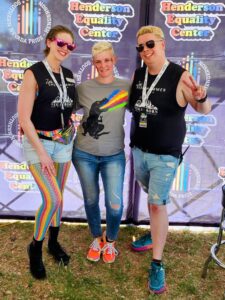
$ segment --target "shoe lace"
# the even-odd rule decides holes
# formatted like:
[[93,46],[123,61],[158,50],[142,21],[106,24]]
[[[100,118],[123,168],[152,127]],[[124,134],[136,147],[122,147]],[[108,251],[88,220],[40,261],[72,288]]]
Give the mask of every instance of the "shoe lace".
[[153,279],[154,280],[160,282],[160,281],[164,281],[164,276],[162,270],[163,270],[161,266],[160,268],[151,268],[151,276]]
[[153,276],[157,281],[158,275],[160,275],[160,274],[158,269],[155,269],[153,273]]
[[114,255],[118,255],[118,252],[114,246],[114,244],[112,243],[106,243],[103,248],[102,250],[103,252],[107,252],[107,254],[111,255],[116,254]]
[[97,251],[101,250],[100,244],[98,240],[99,239],[95,239],[90,246],[90,248],[94,250],[95,251]]
[[143,237],[139,239],[144,242],[149,239],[149,234],[150,233],[146,234],[143,236],[141,236]]

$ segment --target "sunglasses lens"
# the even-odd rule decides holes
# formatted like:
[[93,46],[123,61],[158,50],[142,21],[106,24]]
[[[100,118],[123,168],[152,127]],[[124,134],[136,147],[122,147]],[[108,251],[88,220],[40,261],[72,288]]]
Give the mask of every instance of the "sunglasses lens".
[[58,40],[57,42],[57,46],[59,47],[63,47],[67,44],[65,42]]
[[[148,46],[146,47],[150,49],[151,49],[155,47],[155,41],[154,40],[151,40],[147,41],[145,45]],[[136,49],[139,53],[143,51],[144,49],[144,45],[143,44],[139,44],[141,45],[136,46]]]
[[74,44],[67,44],[67,48],[69,51],[73,51],[76,47],[76,45]]
[[57,46],[62,48],[63,47],[66,45],[68,50],[71,51],[72,51],[76,48],[76,44],[75,43],[71,44],[69,44],[66,42],[62,40],[58,39],[53,39],[57,42]]
[[152,48],[154,48],[155,44],[156,43],[152,40],[150,40],[146,42],[146,46],[151,49]]
[[137,47],[136,45],[136,49],[138,52],[142,52],[144,48],[144,46],[142,45],[138,45]]

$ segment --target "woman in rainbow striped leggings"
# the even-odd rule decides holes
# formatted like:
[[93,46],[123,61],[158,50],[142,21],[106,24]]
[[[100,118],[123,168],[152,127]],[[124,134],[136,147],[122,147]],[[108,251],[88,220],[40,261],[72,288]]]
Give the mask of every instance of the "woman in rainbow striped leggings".
[[75,49],[74,36],[72,32],[67,28],[58,24],[50,30],[46,37],[45,59],[33,65],[25,71],[24,78],[20,91],[18,103],[18,108],[19,122],[23,132],[23,144],[24,154],[30,170],[39,188],[42,198],[42,202],[36,214],[33,240],[28,246],[28,254],[30,262],[30,270],[33,276],[38,279],[45,278],[46,274],[45,268],[42,259],[42,244],[49,227],[49,235],[48,248],[49,252],[57,261],[61,262],[66,266],[69,262],[70,257],[63,249],[57,240],[63,208],[63,192],[71,162],[73,142],[73,134],[67,140],[61,136],[62,129],[67,127],[70,123],[70,118],[75,105],[77,101],[77,96],[73,74],[70,70],[61,66],[61,63],[70,55],[71,51]]

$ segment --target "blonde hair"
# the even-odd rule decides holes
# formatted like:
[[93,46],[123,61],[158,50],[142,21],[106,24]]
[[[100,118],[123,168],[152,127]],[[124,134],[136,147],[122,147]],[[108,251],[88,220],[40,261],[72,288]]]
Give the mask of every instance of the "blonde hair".
[[146,34],[147,33],[151,33],[162,39],[164,39],[164,34],[161,28],[160,27],[148,25],[149,26],[144,26],[139,29],[136,35],[137,38],[142,35]]
[[93,57],[98,54],[108,50],[111,50],[113,55],[115,55],[115,53],[113,47],[111,43],[106,41],[100,41],[102,42],[98,42],[93,45],[92,50],[92,57]]

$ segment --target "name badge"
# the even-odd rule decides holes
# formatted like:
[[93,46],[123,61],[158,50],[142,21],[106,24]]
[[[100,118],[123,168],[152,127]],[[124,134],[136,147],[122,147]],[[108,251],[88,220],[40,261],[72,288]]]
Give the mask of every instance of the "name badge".
[[67,76],[66,81],[71,83],[75,83],[75,82],[74,78],[68,78]]
[[147,114],[145,113],[141,113],[139,121],[139,127],[142,128],[147,128]]

